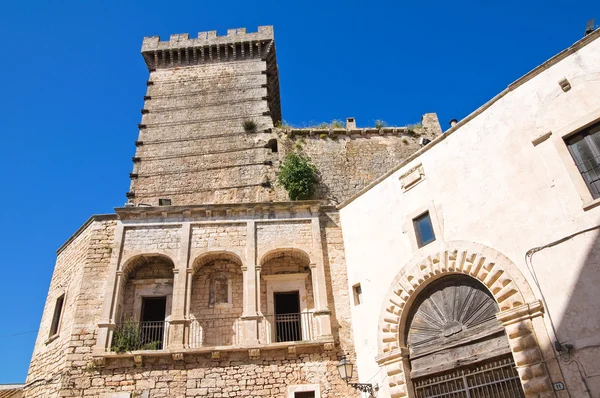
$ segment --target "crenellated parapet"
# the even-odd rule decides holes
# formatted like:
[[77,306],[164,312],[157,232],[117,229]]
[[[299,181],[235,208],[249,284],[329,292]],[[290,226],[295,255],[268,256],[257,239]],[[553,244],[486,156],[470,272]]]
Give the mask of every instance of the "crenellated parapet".
[[237,61],[252,59],[274,60],[274,35],[272,26],[259,26],[257,32],[246,33],[246,28],[228,29],[226,36],[218,36],[216,31],[199,32],[197,38],[190,38],[188,33],[170,35],[169,41],[161,41],[159,36],[144,37],[141,51],[149,70],[160,68],[197,65],[207,63]]

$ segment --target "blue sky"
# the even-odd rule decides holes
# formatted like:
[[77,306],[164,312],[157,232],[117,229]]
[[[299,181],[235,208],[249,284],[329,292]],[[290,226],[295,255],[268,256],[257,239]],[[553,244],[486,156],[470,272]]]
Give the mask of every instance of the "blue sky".
[[0,241],[3,247],[2,324],[0,331],[0,383],[24,382],[36,333],[15,334],[37,330],[55,260],[55,251],[91,214],[108,213],[126,201],[131,163],[148,72],[139,53],[143,36],[159,35],[165,40],[172,33],[215,30],[224,35],[227,28],[245,27],[254,32],[259,25],[275,25],[283,118],[294,125],[356,116],[359,127],[371,125],[379,118],[394,126],[418,122],[423,113],[436,111],[445,130],[451,118],[461,119],[505,88],[508,84],[582,37],[587,20],[594,17],[600,22],[600,1],[582,0],[575,3],[564,1],[444,2],[364,1],[162,1],[47,1],[4,1],[0,7],[0,34],[4,45],[0,65],[1,86],[0,109],[3,150],[0,157],[1,197],[7,202],[0,214]]

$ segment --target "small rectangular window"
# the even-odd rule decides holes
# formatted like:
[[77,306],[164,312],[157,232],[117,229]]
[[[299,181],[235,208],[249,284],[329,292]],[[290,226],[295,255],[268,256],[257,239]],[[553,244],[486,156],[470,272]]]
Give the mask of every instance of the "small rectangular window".
[[354,305],[358,305],[362,303],[363,301],[361,285],[359,284],[357,284],[353,286],[353,293],[354,301]]
[[413,222],[417,239],[418,247],[422,247],[436,240],[429,212],[427,212],[414,219]]
[[593,197],[595,199],[600,197],[600,122],[564,139],[568,149]]
[[295,392],[294,394],[294,398],[315,398],[315,392],[313,391],[306,391],[304,392]]
[[53,317],[50,332],[50,337],[56,335],[58,332],[63,307],[64,303],[64,299],[65,295],[63,293],[56,301]]

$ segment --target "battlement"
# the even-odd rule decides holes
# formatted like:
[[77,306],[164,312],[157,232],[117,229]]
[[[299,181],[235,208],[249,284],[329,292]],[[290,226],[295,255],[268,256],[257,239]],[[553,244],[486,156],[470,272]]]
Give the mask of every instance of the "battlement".
[[245,42],[274,40],[273,26],[259,26],[257,32],[246,33],[246,28],[228,29],[226,36],[218,36],[216,31],[199,32],[197,38],[190,39],[188,33],[176,34],[171,34],[169,41],[160,41],[160,36],[144,37],[142,47],[142,53],[149,51],[176,49],[200,46],[201,47],[213,44],[231,44]]
[[190,38],[188,33],[172,34],[168,41],[161,41],[159,36],[144,37],[141,51],[149,70],[168,67],[185,66],[214,62],[236,61],[248,59],[268,59],[274,55],[274,35],[273,26],[259,26],[257,32],[246,33],[246,28],[228,29],[226,36],[218,36],[216,31],[199,32],[197,38]]

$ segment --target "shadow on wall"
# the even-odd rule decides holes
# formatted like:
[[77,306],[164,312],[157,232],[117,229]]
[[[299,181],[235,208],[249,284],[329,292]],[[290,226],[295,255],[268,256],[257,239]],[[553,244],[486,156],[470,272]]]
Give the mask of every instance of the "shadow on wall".
[[[550,315],[554,330],[548,330],[551,339],[558,342],[554,347],[571,397],[600,397],[600,332],[600,225],[594,229],[572,235],[530,251],[526,259],[529,270],[535,276],[544,295],[545,307],[553,309]],[[564,303],[560,303],[565,297],[569,297]],[[582,263],[580,269],[573,268]],[[569,259],[564,263],[561,259]]]

